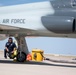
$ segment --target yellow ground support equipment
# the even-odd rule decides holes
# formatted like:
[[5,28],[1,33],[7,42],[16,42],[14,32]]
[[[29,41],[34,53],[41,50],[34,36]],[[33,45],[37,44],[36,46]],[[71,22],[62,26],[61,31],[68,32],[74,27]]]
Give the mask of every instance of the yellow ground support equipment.
[[43,55],[44,51],[39,49],[33,49],[32,52],[32,60],[35,61],[43,61]]
[[10,58],[13,59],[17,56],[17,49],[14,49],[14,50],[13,54],[12,52]]

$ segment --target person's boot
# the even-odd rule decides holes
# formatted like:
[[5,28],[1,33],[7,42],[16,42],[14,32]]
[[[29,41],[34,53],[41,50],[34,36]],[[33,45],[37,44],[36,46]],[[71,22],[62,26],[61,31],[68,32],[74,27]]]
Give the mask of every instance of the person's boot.
[[7,57],[4,58],[7,59]]

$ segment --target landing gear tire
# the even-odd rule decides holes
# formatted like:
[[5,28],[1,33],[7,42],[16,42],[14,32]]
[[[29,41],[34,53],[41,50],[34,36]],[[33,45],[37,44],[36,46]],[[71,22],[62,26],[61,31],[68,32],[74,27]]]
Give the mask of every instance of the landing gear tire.
[[18,62],[22,62],[26,61],[26,59],[27,55],[23,52],[20,53],[20,51],[17,55],[17,60]]

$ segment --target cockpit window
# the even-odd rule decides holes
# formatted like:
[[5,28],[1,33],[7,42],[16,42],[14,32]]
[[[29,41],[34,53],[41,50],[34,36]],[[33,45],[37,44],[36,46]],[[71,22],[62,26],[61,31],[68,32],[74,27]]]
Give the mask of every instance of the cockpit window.
[[72,0],[72,6],[76,6],[76,0]]

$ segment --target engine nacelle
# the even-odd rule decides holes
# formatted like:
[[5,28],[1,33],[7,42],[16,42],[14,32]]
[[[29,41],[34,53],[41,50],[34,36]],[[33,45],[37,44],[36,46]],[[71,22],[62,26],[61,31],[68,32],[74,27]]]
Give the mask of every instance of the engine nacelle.
[[61,16],[43,16],[41,19],[42,23],[44,26],[45,27],[50,31],[57,33],[71,33],[75,31],[75,19],[73,17]]

